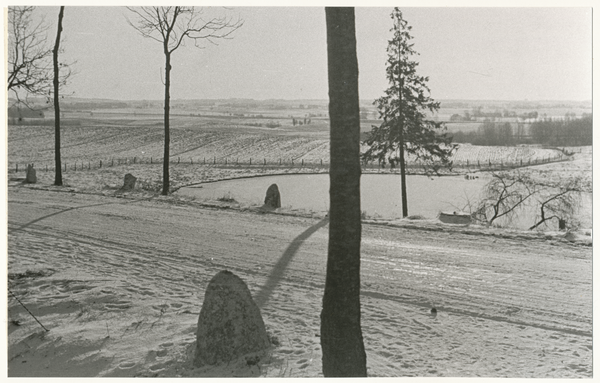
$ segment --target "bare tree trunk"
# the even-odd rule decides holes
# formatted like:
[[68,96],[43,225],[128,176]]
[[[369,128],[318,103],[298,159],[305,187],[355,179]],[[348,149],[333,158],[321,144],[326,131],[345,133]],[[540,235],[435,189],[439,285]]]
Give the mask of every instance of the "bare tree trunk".
[[400,132],[400,161],[401,183],[401,187],[402,209],[402,217],[404,218],[408,216],[407,190],[406,185],[406,166],[404,156],[404,143],[402,138],[403,134]]
[[165,73],[165,91],[164,114],[164,125],[165,133],[164,148],[163,171],[163,182],[162,195],[168,195],[169,191],[169,178],[170,138],[169,114],[170,112],[170,79],[171,63],[170,65],[171,54],[168,50],[168,48],[165,44],[165,54],[166,58]]
[[407,192],[406,185],[406,170],[404,148],[404,136],[403,138],[404,128],[403,112],[402,103],[402,95],[403,81],[399,75],[399,136],[399,155],[401,179],[401,188],[402,210],[402,217],[404,218],[408,216]]
[[331,137],[330,198],[330,214],[327,271],[321,318],[321,343],[323,354],[323,376],[366,376],[366,359],[361,328],[360,295],[360,252],[361,230],[360,203],[360,133],[358,83],[358,67],[356,53],[354,8],[326,8],[328,62],[330,130]]
[[59,186],[63,185],[62,176],[61,158],[60,147],[61,149],[60,140],[60,117],[59,94],[59,73],[58,56],[62,27],[62,23],[64,12],[64,6],[61,6],[60,9],[58,21],[58,29],[55,43],[53,51],[53,60],[54,76],[53,80],[54,90],[54,103],[55,125],[55,180],[54,185]]

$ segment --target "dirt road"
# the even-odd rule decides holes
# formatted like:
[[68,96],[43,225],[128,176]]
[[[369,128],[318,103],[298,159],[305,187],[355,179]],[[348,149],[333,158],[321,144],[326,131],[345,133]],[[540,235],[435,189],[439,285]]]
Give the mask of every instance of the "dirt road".
[[[8,194],[8,257],[9,287],[50,331],[44,335],[39,325],[9,295],[9,371],[9,376],[189,376],[203,373],[190,370],[187,363],[206,284],[215,273],[228,268],[246,281],[260,307],[268,329],[281,343],[257,371],[248,370],[247,376],[320,376],[319,318],[325,273],[327,241],[327,220],[242,211],[219,210],[175,203],[157,196],[149,201],[11,187]],[[365,224],[363,228],[362,253],[362,323],[370,376],[592,377],[592,248],[534,236],[470,234],[451,229],[402,228]],[[430,315],[431,307],[437,307],[437,316]]]

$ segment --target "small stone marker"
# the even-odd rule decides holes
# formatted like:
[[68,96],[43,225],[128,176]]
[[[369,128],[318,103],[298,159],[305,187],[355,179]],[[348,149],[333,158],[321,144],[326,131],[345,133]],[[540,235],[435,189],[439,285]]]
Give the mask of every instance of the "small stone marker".
[[559,230],[566,230],[566,220],[564,219],[559,218]]
[[37,181],[36,170],[34,169],[33,164],[28,164],[27,167],[25,182],[26,183],[36,183]]
[[229,362],[247,354],[268,350],[270,344],[259,308],[254,301],[248,288],[244,281],[229,271],[221,271],[211,279],[206,289],[204,302],[199,315],[197,334],[197,342],[194,359],[194,366],[201,367],[207,365],[216,365]]
[[265,205],[269,207],[276,208],[280,208],[281,206],[281,199],[279,190],[277,184],[271,184],[267,190],[266,195],[264,202]]
[[134,189],[137,178],[131,174],[130,175],[129,173],[125,175],[124,180],[124,184],[122,188],[121,187],[121,191],[129,191]]

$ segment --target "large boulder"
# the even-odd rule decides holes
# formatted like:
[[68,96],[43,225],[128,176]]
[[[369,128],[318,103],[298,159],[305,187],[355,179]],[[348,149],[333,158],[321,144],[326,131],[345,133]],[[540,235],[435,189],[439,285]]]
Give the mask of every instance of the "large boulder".
[[279,190],[277,184],[271,184],[267,190],[266,195],[264,202],[265,206],[273,208],[280,208],[281,206],[281,199]]
[[254,301],[248,288],[244,281],[229,271],[221,271],[211,279],[207,287],[203,304],[199,316],[197,332],[197,342],[194,360],[194,365],[198,367],[227,363],[247,354],[260,352],[268,349],[270,344],[259,308]]
[[137,178],[131,174],[127,173],[124,177],[124,184],[122,188],[119,190],[124,191],[130,191],[134,189]]
[[36,183],[37,181],[36,170],[34,169],[33,164],[28,164],[27,167],[25,182],[26,183]]

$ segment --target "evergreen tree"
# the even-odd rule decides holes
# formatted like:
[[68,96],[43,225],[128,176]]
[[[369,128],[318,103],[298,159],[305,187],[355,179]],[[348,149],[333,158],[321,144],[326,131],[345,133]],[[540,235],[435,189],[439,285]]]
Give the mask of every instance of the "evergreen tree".
[[438,110],[441,105],[430,97],[430,90],[427,85],[429,78],[418,75],[416,71],[418,63],[410,58],[418,54],[413,48],[411,32],[412,27],[403,18],[402,12],[396,7],[391,15],[394,25],[392,29],[393,37],[389,42],[387,50],[388,56],[386,72],[390,87],[385,91],[385,95],[375,101],[380,117],[383,121],[381,125],[373,127],[364,143],[369,147],[363,156],[366,161],[377,159],[385,164],[386,159],[391,163],[399,163],[401,174],[402,201],[403,217],[408,216],[406,185],[406,172],[405,153],[414,156],[418,164],[424,166],[427,172],[436,171],[441,166],[451,166],[450,157],[453,149],[450,145],[451,137],[444,133],[446,127],[442,124],[426,118],[428,112],[432,113]]

